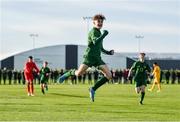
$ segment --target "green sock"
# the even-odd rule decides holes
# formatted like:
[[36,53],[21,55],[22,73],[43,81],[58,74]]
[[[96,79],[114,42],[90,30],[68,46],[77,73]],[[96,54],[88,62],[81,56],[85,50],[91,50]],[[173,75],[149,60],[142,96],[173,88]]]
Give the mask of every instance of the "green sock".
[[65,76],[65,77],[69,78],[67,77],[75,75],[75,69],[73,69],[64,74]]
[[42,93],[45,94],[45,93],[44,89],[41,89]]
[[95,92],[97,89],[108,81],[109,81],[106,77],[102,77],[102,78],[98,80],[94,86],[92,88]]
[[142,103],[145,95],[145,92],[141,92],[141,101]]

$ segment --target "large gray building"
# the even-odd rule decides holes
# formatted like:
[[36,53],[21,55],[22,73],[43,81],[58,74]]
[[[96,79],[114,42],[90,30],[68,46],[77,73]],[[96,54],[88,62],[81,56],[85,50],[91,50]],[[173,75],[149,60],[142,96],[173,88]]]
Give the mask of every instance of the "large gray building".
[[[43,61],[48,61],[49,63],[49,67],[51,67],[53,69],[67,69],[76,68],[82,63],[83,59],[83,54],[86,48],[86,46],[78,45],[57,45],[55,46],[50,46],[27,51],[14,55],[13,55],[1,60],[1,68],[3,68],[5,67],[9,69],[13,69],[22,70],[25,62],[26,62],[27,58],[31,55],[33,56],[36,63],[39,67],[41,67],[43,63]],[[112,56],[102,55],[103,60],[105,61],[110,68],[117,68],[117,67],[121,68],[125,68],[126,66],[126,57],[117,53],[116,54]]]
[[[25,62],[26,62],[27,58],[31,55],[33,56],[36,63],[39,67],[41,67],[43,63],[43,61],[48,61],[49,63],[49,67],[53,69],[67,69],[76,68],[82,63],[83,59],[83,55],[86,48],[86,46],[80,45],[57,45],[53,46],[50,46],[41,48],[37,48],[33,50],[22,52],[18,54],[7,57],[1,60],[0,61],[0,67],[3,68],[5,67],[9,69],[13,69],[22,70]],[[115,53],[115,55],[111,56],[106,55],[102,54],[102,59],[106,62],[110,69],[120,69],[129,68],[132,64],[137,58],[138,54],[136,53]],[[180,69],[180,54],[176,53],[177,54],[166,54],[148,53],[147,56],[147,61],[151,66],[154,61],[155,61],[162,65],[163,70],[164,69],[169,69],[171,68],[176,69]]]

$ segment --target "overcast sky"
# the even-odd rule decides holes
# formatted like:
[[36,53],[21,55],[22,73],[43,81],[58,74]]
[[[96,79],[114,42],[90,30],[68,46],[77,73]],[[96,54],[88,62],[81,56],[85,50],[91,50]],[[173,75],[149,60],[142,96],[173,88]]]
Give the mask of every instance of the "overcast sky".
[[[35,48],[60,44],[74,44],[87,45],[87,21],[83,21],[83,16],[93,16],[94,14],[101,13],[107,17],[103,29],[107,29],[109,31],[109,35],[104,40],[104,48],[109,49],[113,49],[117,52],[138,52],[139,46],[141,51],[148,52],[153,52],[162,53],[160,52],[180,53],[180,0],[0,0],[0,8],[1,12],[0,14],[1,20],[0,31],[0,57],[5,56],[20,52],[29,50],[33,48],[33,39],[28,35],[34,33],[39,35],[35,39]],[[140,40],[140,46],[138,45],[138,39],[134,37],[139,34],[144,36],[144,38]],[[92,22],[90,21],[89,27],[92,28]]]

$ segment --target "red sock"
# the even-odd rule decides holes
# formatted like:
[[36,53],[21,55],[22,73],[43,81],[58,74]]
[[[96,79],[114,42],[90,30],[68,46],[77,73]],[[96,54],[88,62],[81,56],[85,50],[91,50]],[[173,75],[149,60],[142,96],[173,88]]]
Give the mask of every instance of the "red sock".
[[27,92],[30,93],[30,84],[28,82],[27,87]]
[[32,82],[31,87],[31,93],[34,94],[34,87]]

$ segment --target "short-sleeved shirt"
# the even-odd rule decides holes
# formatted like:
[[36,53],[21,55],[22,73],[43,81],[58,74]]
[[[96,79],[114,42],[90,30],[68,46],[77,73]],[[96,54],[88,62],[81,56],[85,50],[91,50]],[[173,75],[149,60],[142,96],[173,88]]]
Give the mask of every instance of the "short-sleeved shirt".
[[136,86],[138,87],[144,85],[148,84],[147,83],[147,71],[150,72],[151,70],[148,64],[144,62],[142,62],[138,61],[134,63],[132,67],[132,69],[135,75],[134,76],[134,81],[136,82]]
[[48,80],[48,75],[46,74],[50,73],[50,69],[47,67],[42,67],[40,71],[40,79],[41,83],[46,83]]

